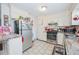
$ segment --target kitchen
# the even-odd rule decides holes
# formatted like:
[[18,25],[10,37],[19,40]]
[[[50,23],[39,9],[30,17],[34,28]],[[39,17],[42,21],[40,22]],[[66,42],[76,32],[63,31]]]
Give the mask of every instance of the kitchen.
[[[78,46],[79,38],[78,39],[79,33],[78,34],[79,30],[79,15],[78,11],[79,7],[79,4],[73,3],[44,3],[46,4],[40,3],[27,3],[29,4],[25,3],[19,3],[21,4],[16,3],[12,4],[10,3],[1,3],[0,6],[0,19],[1,17],[0,22],[1,22],[0,25],[1,25],[0,28],[0,50],[4,49],[2,50],[4,51],[0,51],[0,54],[4,54],[3,55],[7,54],[11,55],[9,54],[17,54],[32,55],[30,54],[34,55],[38,55],[36,54],[42,55],[40,54],[45,55],[43,54],[48,55],[56,55],[54,54],[59,55],[57,54],[66,55],[74,55],[79,54],[79,50]],[[35,9],[32,7],[36,7]],[[56,8],[54,7],[55,5],[56,7]],[[40,9],[38,8],[39,6],[40,8]],[[3,43],[5,44],[2,44]]]

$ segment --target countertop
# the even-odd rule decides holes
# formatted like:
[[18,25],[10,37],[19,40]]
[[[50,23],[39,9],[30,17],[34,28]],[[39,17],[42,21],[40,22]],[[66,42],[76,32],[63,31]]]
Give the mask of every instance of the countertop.
[[4,41],[10,39],[20,37],[20,35],[16,34],[11,34],[7,35],[0,35],[0,41]]

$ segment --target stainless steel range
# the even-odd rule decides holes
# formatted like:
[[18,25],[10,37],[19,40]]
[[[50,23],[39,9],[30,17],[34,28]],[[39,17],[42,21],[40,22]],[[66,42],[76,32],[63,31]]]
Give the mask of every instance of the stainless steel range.
[[52,32],[47,32],[47,39],[54,40],[56,40],[57,32],[58,31],[50,31]]
[[52,32],[47,32],[47,40],[48,42],[56,44],[57,32],[58,31],[50,31]]

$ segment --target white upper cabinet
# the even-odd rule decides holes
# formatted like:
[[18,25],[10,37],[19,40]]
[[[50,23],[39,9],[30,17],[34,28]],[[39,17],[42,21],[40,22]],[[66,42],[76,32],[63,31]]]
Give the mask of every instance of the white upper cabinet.
[[7,21],[8,25],[9,24],[10,16],[10,11],[9,4],[5,3],[1,3],[1,25],[5,25],[3,24],[5,23],[4,20]]
[[79,25],[79,4],[77,4],[77,5],[73,11],[72,14],[72,25]]

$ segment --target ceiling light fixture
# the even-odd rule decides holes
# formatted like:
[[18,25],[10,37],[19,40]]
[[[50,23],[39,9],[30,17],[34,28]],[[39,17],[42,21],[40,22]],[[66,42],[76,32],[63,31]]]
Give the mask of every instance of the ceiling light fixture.
[[47,7],[48,6],[41,6],[40,9],[40,11],[46,11]]

